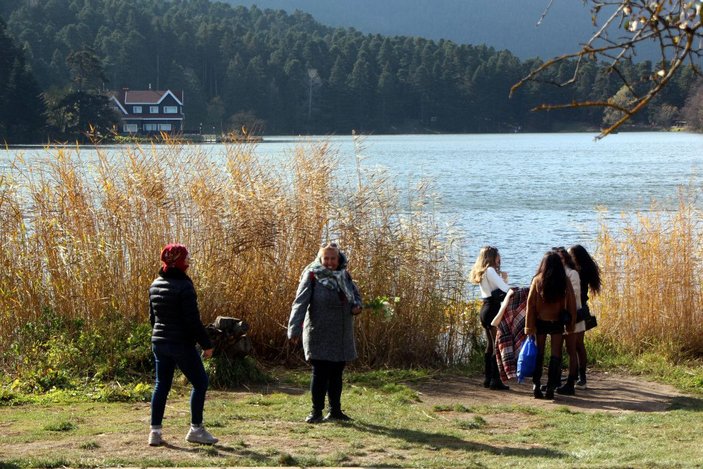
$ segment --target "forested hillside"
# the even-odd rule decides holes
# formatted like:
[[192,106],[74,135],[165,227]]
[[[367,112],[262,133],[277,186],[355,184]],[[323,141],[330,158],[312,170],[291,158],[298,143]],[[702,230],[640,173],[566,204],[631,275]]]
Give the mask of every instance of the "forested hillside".
[[0,143],[4,135],[11,135],[18,141],[34,141],[42,137],[41,129],[45,123],[42,115],[45,109],[43,102],[40,98],[40,90],[32,74],[28,69],[23,51],[19,49],[7,34],[5,25],[0,17],[0,80]]
[[[444,39],[476,45],[483,44],[499,49],[508,49],[522,59],[537,57],[547,58],[578,50],[580,44],[592,36],[594,30],[588,5],[579,0],[564,0],[552,2],[544,0],[353,0],[353,9],[348,0],[222,0],[232,5],[242,5],[248,7],[255,3],[259,8],[283,9],[290,13],[299,10],[309,13],[321,23],[337,27],[352,27],[366,33],[390,35],[418,36],[436,40]],[[639,53],[640,60],[650,59],[652,55]],[[548,14],[543,15],[548,6]]]
[[[350,29],[332,28],[319,24],[308,14],[238,7],[201,0],[3,0],[0,12],[16,45],[22,49],[40,87],[55,98],[75,87],[76,79],[66,61],[85,49],[99,58],[102,89],[182,89],[185,93],[186,129],[211,128],[224,131],[257,121],[267,133],[349,133],[352,129],[379,132],[437,131],[442,132],[468,132],[524,130],[552,130],[573,125],[599,125],[604,113],[599,109],[531,114],[530,109],[538,103],[569,101],[575,97],[602,101],[622,87],[618,77],[597,64],[587,63],[589,73],[572,88],[533,83],[508,100],[509,87],[538,63],[537,59],[521,61],[508,51],[412,37],[369,35]],[[687,74],[671,85],[660,103],[678,110],[684,103],[692,78]],[[634,81],[651,73],[651,65],[646,62],[629,66],[624,72]],[[570,76],[573,63],[559,68],[555,80],[565,80]],[[638,116],[641,121],[656,120],[654,113]]]

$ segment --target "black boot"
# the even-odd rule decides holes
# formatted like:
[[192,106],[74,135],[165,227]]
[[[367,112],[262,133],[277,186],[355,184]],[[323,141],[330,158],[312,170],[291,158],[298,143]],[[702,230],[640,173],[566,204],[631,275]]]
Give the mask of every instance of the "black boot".
[[319,423],[321,423],[323,420],[322,410],[315,409],[313,408],[310,414],[305,419],[306,423],[314,424]]
[[544,395],[541,386],[541,378],[543,371],[543,354],[538,354],[536,360],[535,368],[532,379],[533,385],[533,394],[535,399],[543,399]]
[[575,391],[574,386],[576,380],[576,376],[568,375],[567,382],[556,390],[557,393],[563,395],[575,395]]
[[495,357],[489,353],[484,353],[484,371],[485,377],[482,385],[486,388],[489,388],[490,386],[492,375],[492,363]]
[[491,359],[492,363],[492,373],[489,388],[492,390],[509,390],[509,386],[505,385],[502,381],[500,377],[498,366],[496,359],[494,354]]
[[541,387],[539,383],[535,384],[533,384],[533,395],[535,399],[544,399],[544,395],[541,389]]
[[325,417],[323,420],[326,422],[329,421],[339,421],[346,422],[354,420],[339,409],[331,409],[329,413]]
[[554,392],[558,385],[559,385],[561,373],[561,361],[560,357],[551,356],[548,369],[548,376],[547,389],[545,395],[545,399],[554,399]]
[[586,367],[581,367],[583,368],[579,368],[579,378],[576,384],[583,387],[586,387],[587,380],[586,377]]

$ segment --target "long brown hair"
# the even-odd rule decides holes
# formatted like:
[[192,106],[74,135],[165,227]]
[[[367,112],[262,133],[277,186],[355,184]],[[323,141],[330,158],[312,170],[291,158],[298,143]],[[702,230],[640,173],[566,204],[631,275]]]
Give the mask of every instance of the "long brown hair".
[[580,245],[575,245],[569,248],[569,252],[574,260],[577,269],[579,273],[582,284],[587,284],[594,293],[599,293],[601,288],[601,278],[600,269],[597,263],[592,258],[584,247]]
[[545,302],[550,303],[556,302],[561,300],[566,296],[567,280],[566,273],[560,255],[554,251],[548,251],[543,257],[537,270],[534,278],[538,292]]

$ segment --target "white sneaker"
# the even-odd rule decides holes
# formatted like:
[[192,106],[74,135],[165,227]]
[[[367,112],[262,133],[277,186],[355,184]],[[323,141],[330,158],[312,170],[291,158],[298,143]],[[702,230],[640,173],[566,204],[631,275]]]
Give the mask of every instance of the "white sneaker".
[[152,430],[149,435],[149,439],[148,441],[150,446],[159,446],[163,444],[164,442],[161,432],[154,431]]
[[185,440],[192,443],[197,443],[201,444],[210,445],[217,443],[219,440],[208,432],[203,426],[193,428],[192,425],[186,436]]

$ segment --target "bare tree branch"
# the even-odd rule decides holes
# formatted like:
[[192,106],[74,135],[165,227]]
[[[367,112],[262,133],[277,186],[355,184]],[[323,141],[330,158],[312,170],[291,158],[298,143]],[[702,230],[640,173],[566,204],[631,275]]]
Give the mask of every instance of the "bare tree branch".
[[[654,97],[661,92],[687,60],[694,72],[700,74],[700,70],[693,59],[701,57],[703,50],[703,0],[583,0],[590,4],[593,22],[597,29],[587,42],[583,43],[579,51],[558,56],[538,66],[510,88],[510,96],[529,81],[547,82],[561,87],[574,84],[582,74],[582,65],[585,60],[597,63],[607,61],[609,72],[617,74],[618,78],[635,98],[625,106],[615,104],[612,97],[607,101],[586,101],[557,104],[542,104],[534,108],[535,111],[592,107],[612,108],[622,113],[622,117],[601,132],[596,138],[600,139],[616,130],[651,102]],[[620,64],[636,56],[638,47],[650,43],[658,44],[659,57],[654,74],[646,78],[644,93],[636,93],[636,86],[641,89],[642,83],[632,83],[620,70]],[[544,79],[548,71],[562,63],[576,60],[574,72],[568,80],[559,82]],[[550,1],[538,23],[543,20],[554,1]],[[599,15],[605,15],[605,20],[598,26]]]

